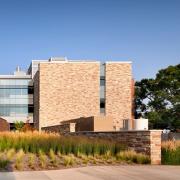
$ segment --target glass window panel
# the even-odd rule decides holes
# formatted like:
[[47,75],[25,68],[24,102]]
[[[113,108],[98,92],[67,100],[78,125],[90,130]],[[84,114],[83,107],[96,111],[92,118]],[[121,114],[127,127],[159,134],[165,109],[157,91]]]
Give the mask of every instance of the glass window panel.
[[26,105],[18,105],[20,106],[16,105],[11,105],[13,106],[7,105],[1,105],[0,108],[0,116],[15,116],[19,114],[25,115],[25,117],[28,113],[28,106]]
[[28,90],[28,94],[33,94],[34,92],[34,91],[33,87],[29,86]]
[[28,89],[21,89],[22,95],[28,95]]
[[100,86],[105,86],[105,81],[106,80],[102,79],[100,81]]

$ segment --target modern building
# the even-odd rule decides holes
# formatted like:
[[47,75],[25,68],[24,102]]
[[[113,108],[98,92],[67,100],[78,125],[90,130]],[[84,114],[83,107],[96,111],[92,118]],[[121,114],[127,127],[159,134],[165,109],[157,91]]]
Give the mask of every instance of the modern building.
[[112,117],[113,121],[112,129],[117,130],[127,129],[132,127],[132,105],[133,95],[132,72],[131,62],[120,62],[116,61],[114,62],[110,61],[105,63],[98,61],[79,61],[67,60],[67,58],[51,58],[48,60],[33,60],[27,72],[28,73],[21,72],[18,68],[14,75],[0,75],[0,116],[4,119],[11,123],[17,120],[24,120],[22,121],[30,120],[38,130],[39,129],[46,127],[58,125],[63,122],[84,117],[84,118],[102,116]]
[[33,103],[33,82],[31,76],[22,71],[20,71],[19,66],[14,73],[13,75],[0,75],[0,117],[6,120],[10,123],[12,127],[15,121],[22,121],[26,122],[27,120],[31,123],[33,123],[33,108],[34,110]]

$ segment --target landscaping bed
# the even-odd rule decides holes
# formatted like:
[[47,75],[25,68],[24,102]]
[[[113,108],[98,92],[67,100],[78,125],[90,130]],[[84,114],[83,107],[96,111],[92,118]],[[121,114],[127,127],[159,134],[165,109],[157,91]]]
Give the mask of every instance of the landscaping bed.
[[30,170],[62,169],[68,167],[75,167],[91,165],[125,164],[129,163],[146,164],[150,163],[149,157],[143,154],[137,153],[127,148],[126,145],[108,141],[97,139],[93,139],[82,137],[64,137],[57,134],[50,133],[28,132],[25,133],[21,132],[6,132],[4,133],[0,133],[0,171]]

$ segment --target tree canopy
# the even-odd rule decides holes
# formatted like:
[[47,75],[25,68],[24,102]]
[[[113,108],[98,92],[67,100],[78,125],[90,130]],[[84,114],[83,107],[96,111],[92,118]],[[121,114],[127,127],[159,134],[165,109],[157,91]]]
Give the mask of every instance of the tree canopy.
[[137,119],[140,115],[144,117],[149,119],[149,122],[150,128],[166,128],[168,127],[173,128],[180,129],[180,64],[174,66],[170,66],[164,69],[159,70],[157,74],[155,79],[142,79],[141,81],[137,81],[135,84],[135,116]]

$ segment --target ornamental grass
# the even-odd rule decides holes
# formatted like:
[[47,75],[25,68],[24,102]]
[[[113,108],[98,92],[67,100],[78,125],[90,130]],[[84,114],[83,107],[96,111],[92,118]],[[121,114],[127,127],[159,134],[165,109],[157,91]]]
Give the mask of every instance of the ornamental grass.
[[177,141],[168,141],[162,142],[162,164],[173,165],[180,165],[180,140],[175,140]]
[[112,156],[117,154],[117,153],[126,149],[126,146],[121,144],[104,140],[96,139],[90,139],[86,137],[69,137],[61,136],[58,134],[53,133],[37,132],[3,132],[1,133],[0,134],[0,152],[9,151],[7,150],[13,149],[17,152],[21,149],[26,153],[33,153],[38,154],[40,149],[44,154],[49,154],[49,152],[53,150],[55,154],[59,153],[63,155],[74,154],[76,157],[80,152],[80,154],[91,155],[95,156],[96,155],[105,155],[109,152]]
[[133,151],[129,151],[126,146],[127,145],[117,143],[113,141],[104,140],[96,138],[91,138],[76,136],[62,136],[58,134],[53,133],[37,132],[0,132],[0,171],[11,169],[16,170],[42,170],[47,169],[60,168],[63,166],[82,166],[87,165],[98,164],[131,163],[149,163],[149,158],[142,154],[138,154]]

